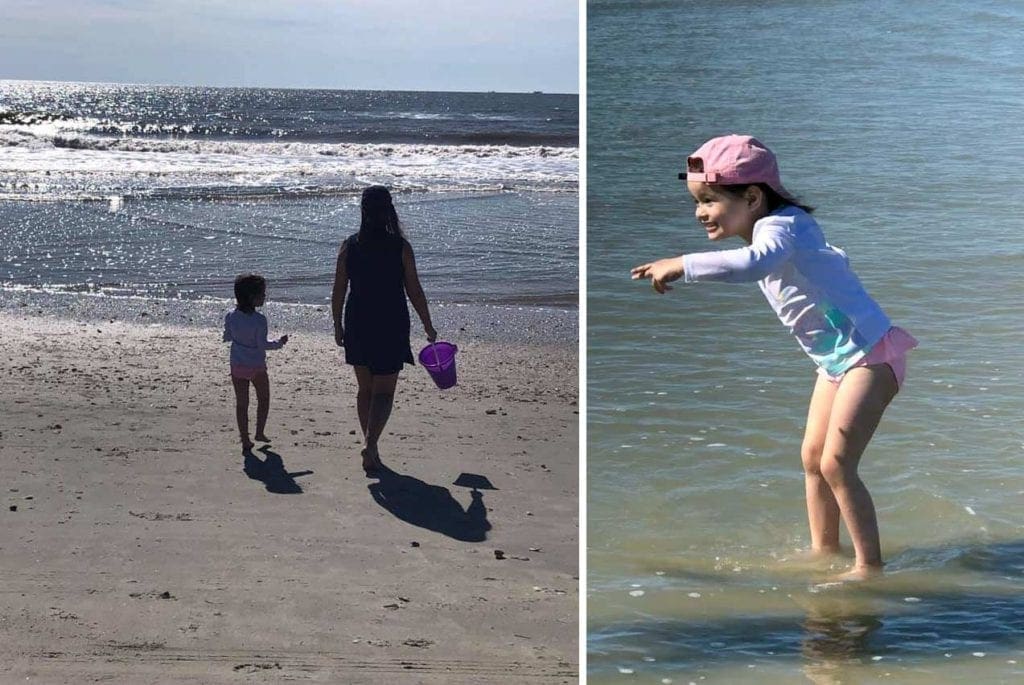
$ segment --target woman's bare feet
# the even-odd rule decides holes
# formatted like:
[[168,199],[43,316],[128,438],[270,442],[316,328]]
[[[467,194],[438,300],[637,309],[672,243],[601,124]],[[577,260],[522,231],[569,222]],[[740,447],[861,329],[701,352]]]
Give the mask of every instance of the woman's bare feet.
[[244,456],[250,453],[255,444],[246,437],[242,441],[242,452]]
[[264,443],[270,443],[272,440],[263,433],[258,433],[254,436],[256,440]]
[[379,454],[375,448],[365,448],[361,450],[362,462],[362,467],[367,475],[372,475],[379,471],[383,466],[379,458]]

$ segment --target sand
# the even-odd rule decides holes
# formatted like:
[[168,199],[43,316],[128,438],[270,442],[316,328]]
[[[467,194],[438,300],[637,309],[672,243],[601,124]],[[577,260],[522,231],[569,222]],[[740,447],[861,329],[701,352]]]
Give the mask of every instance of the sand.
[[237,441],[226,352],[219,330],[133,322],[83,322],[0,309],[0,378],[3,382],[0,457],[6,476],[0,489],[0,682],[236,683],[240,682],[559,683],[577,680],[578,532],[578,469],[577,357],[574,345],[504,345],[470,341],[459,345],[459,387],[439,392],[421,367],[407,368],[399,382],[395,408],[379,448],[394,473],[381,480],[367,479],[360,468],[353,376],[326,335],[294,332],[286,349],[268,354],[273,399],[267,433],[274,441],[258,460],[244,460]]

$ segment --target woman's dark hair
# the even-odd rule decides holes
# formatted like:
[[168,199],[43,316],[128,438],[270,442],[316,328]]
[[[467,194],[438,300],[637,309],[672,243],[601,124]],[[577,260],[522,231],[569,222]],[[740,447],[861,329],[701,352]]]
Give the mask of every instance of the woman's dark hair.
[[360,244],[378,244],[403,239],[404,235],[389,190],[383,186],[371,186],[363,190],[361,201],[361,221],[358,237]]
[[237,276],[234,283],[234,292],[238,309],[244,312],[250,313],[255,310],[255,303],[258,298],[266,289],[266,279],[260,275],[251,273]]
[[798,201],[788,200],[782,196],[766,183],[758,183],[754,184],[724,184],[715,186],[735,197],[740,197],[749,187],[754,186],[760,188],[764,194],[768,211],[773,212],[782,207],[789,205],[795,206],[809,214],[814,213],[814,207],[802,204]]

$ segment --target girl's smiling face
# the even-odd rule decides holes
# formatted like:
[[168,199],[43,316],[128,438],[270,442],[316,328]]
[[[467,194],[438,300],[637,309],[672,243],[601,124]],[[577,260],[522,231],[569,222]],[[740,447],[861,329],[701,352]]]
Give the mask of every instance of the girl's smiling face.
[[732,237],[742,237],[747,243],[751,243],[754,224],[765,213],[758,211],[764,204],[763,194],[755,188],[749,189],[741,196],[733,195],[704,182],[688,181],[687,187],[695,202],[695,216],[706,231],[710,240],[717,241]]

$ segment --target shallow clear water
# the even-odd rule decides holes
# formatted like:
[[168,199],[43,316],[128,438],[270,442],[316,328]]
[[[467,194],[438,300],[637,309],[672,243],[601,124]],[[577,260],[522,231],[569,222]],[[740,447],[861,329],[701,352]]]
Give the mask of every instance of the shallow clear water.
[[[1024,107],[1024,52],[1018,47],[1024,12],[1018,3],[752,2],[658,2],[588,3],[588,637],[590,682],[1016,682],[1024,677],[1024,497],[1024,400],[1019,310],[1024,298],[1024,252],[1018,239],[1021,204],[1011,185],[1024,171],[1024,137],[1015,123]],[[864,284],[892,318],[922,341],[910,358],[908,382],[887,413],[860,467],[878,509],[887,573],[883,580],[859,587],[820,586],[851,559],[817,562],[802,555],[809,545],[798,451],[814,369],[776,319],[755,285],[680,285],[663,297],[628,279],[629,267],[652,258],[708,249],[678,175],[688,154],[709,137],[732,132],[753,133],[777,152],[786,186],[814,207],[829,241],[845,249]]]
[[[261,272],[270,280],[272,299],[317,304],[329,301],[338,247],[344,238],[359,229],[358,195],[330,197],[282,198],[271,200],[137,199],[112,212],[97,203],[66,201],[51,203],[0,201],[3,243],[0,247],[0,287],[174,298],[231,297],[234,275],[249,270]],[[407,236],[415,250],[421,278],[430,297],[439,302],[572,308],[576,307],[577,232],[578,200],[574,193],[447,193],[398,194],[394,200]]]

